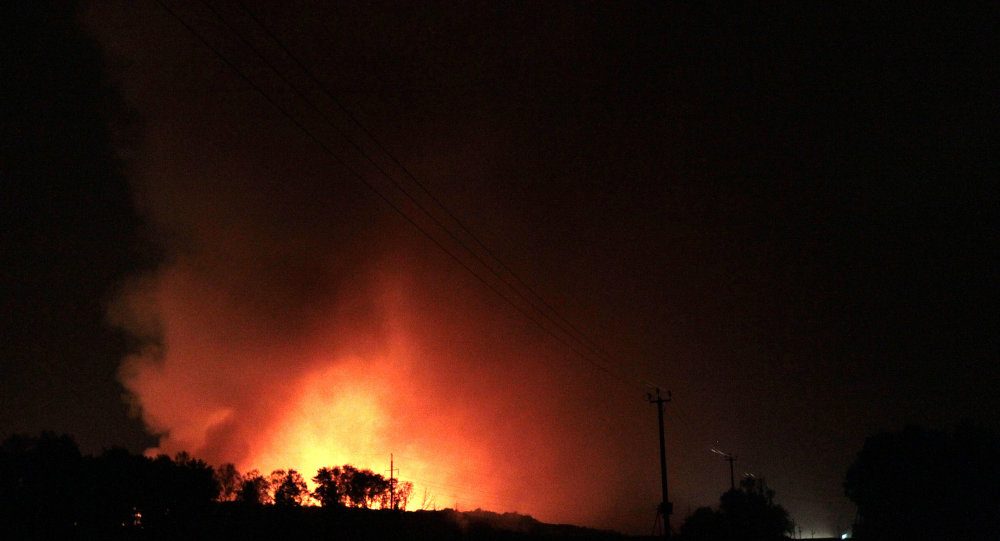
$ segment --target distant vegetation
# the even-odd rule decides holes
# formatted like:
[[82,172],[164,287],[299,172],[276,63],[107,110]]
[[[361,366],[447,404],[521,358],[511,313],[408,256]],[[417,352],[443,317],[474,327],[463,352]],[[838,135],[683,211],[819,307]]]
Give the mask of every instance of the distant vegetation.
[[[621,535],[583,528],[543,524],[527,516],[479,511],[460,513],[452,510],[403,512],[410,503],[413,485],[349,465],[320,468],[312,478],[312,491],[303,475],[294,469],[240,473],[231,463],[215,468],[182,452],[174,457],[136,455],[122,449],[109,449],[96,456],[84,456],[70,436],[45,433],[39,436],[12,436],[0,444],[0,539],[277,539],[282,538],[389,539],[612,539]],[[870,436],[847,473],[844,488],[858,510],[853,538],[867,540],[1000,540],[1000,439],[989,431],[963,425],[951,432],[932,431],[914,427]],[[683,541],[769,541],[787,538],[794,526],[786,510],[774,501],[775,493],[761,480],[747,476],[736,489],[723,493],[717,508],[701,507],[687,517],[677,533]]]
[[935,431],[910,426],[900,431],[882,433],[869,437],[847,473],[845,481],[845,494],[856,504],[858,513],[854,531],[854,538],[869,540],[1000,540],[1000,439],[990,431],[970,426],[961,426],[951,432]]
[[688,516],[680,529],[680,538],[684,541],[776,541],[784,539],[792,533],[793,523],[785,509],[774,502],[775,492],[768,488],[765,481],[748,475],[741,482],[739,488],[728,491],[721,496],[718,509],[703,507],[698,509]]
[[315,491],[309,491],[305,480],[296,469],[276,470],[266,477],[256,470],[241,475],[232,464],[225,464],[215,470],[214,476],[217,486],[217,501],[233,501],[249,505],[263,505],[272,504],[279,507],[295,507],[314,502],[323,507],[351,507],[367,509],[388,509],[405,510],[412,492],[412,483],[387,478],[368,469],[359,469],[350,465],[331,468],[327,467],[320,468],[312,479],[316,486]]
[[[850,538],[867,541],[991,541],[1000,539],[1000,436],[985,428],[964,424],[951,431],[939,431],[910,426],[898,431],[883,432],[869,437],[846,473],[844,487],[846,495],[858,508]],[[760,480],[747,476],[736,490],[730,490],[721,496],[718,508],[701,507],[689,515],[679,529],[680,541],[774,541],[788,538],[793,532],[794,525],[785,509],[774,502],[774,493]]]
[[113,448],[95,456],[84,456],[70,437],[44,433],[40,436],[13,436],[0,444],[0,539],[284,539],[288,538],[407,539],[525,539],[542,538],[607,539],[621,536],[584,528],[543,524],[528,516],[480,511],[461,513],[452,510],[405,512],[413,485],[348,465],[319,469],[313,478],[316,490],[310,491],[303,476],[294,469],[277,470],[266,476],[256,471],[240,473],[231,463],[215,468],[182,452],[173,458],[163,455],[152,458]]
[[41,437],[14,436],[4,441],[0,448],[0,519],[5,530],[15,538],[45,535],[55,537],[75,533],[96,538],[118,529],[146,527],[169,529],[184,524],[189,518],[202,515],[219,494],[212,468],[203,462],[182,454],[173,459],[166,456],[151,458],[133,454],[121,449],[111,449],[96,457],[82,456],[72,438],[45,433]]

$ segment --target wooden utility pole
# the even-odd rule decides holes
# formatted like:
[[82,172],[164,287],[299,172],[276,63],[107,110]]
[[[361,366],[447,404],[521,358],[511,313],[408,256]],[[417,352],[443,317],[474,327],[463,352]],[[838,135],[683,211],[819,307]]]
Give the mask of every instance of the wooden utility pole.
[[724,459],[729,462],[731,478],[731,490],[735,490],[734,469],[734,464],[737,459],[735,455],[729,455]]
[[665,448],[664,421],[663,404],[671,400],[670,392],[668,390],[666,398],[661,397],[660,389],[656,387],[656,394],[655,399],[652,394],[647,394],[648,402],[657,404],[658,412],[659,448],[659,452],[661,476],[662,498],[661,502],[658,508],[658,516],[662,520],[663,534],[665,539],[670,539],[670,528],[669,517],[672,513],[672,504],[669,500],[668,491],[667,470]]
[[729,464],[730,469],[731,487],[731,491],[735,489],[734,464],[737,460],[737,457],[733,454],[721,451],[719,449],[712,447],[710,451],[723,457]]
[[399,470],[394,467],[394,456],[391,452],[390,457],[390,471],[389,469],[390,477],[390,509],[395,510],[397,507],[395,497],[395,482],[394,473]]

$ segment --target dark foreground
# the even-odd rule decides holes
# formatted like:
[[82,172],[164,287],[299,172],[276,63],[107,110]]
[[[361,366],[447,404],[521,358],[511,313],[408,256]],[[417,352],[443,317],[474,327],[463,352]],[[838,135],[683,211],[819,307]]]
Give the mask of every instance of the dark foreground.
[[141,517],[135,517],[132,523],[109,528],[94,529],[79,525],[30,531],[15,527],[0,532],[0,538],[11,539],[57,538],[64,539],[241,539],[255,539],[279,541],[297,541],[317,539],[345,540],[618,540],[627,538],[620,534],[574,526],[546,524],[524,515],[495,513],[483,511],[458,512],[453,510],[404,512],[345,508],[331,509],[316,507],[279,508],[272,506],[249,506],[232,503],[215,504],[194,517],[152,525],[144,524]]

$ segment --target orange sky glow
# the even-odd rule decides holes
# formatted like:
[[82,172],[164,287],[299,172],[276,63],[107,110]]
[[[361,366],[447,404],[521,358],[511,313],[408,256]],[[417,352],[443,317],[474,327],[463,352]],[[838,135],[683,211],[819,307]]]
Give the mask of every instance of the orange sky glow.
[[[613,466],[611,457],[599,458],[601,444],[577,456],[575,476],[567,477],[559,456],[571,450],[586,428],[570,424],[563,428],[547,414],[566,396],[552,387],[565,377],[558,368],[539,361],[546,345],[514,345],[508,336],[511,316],[494,314],[460,303],[445,304],[440,299],[461,293],[421,288],[398,271],[374,271],[372,284],[318,304],[298,325],[276,320],[270,310],[223,273],[217,274],[202,263],[182,258],[131,289],[122,303],[134,328],[146,321],[162,334],[162,344],[126,361],[120,375],[149,429],[160,436],[160,445],[148,452],[173,454],[185,450],[214,464],[234,462],[241,471],[295,468],[309,480],[320,467],[350,464],[388,475],[390,453],[394,455],[399,478],[414,483],[409,508],[483,509],[529,513],[547,520],[598,521]],[[574,496],[580,505],[568,510],[563,502]],[[437,306],[437,312],[426,313],[426,306]]]

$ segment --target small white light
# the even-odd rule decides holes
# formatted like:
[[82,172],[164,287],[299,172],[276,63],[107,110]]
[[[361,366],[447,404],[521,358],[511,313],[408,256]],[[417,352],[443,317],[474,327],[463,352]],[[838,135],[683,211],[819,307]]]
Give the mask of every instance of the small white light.
[[850,536],[846,533],[845,533],[841,535],[841,538],[842,540],[850,538],[848,537]]

